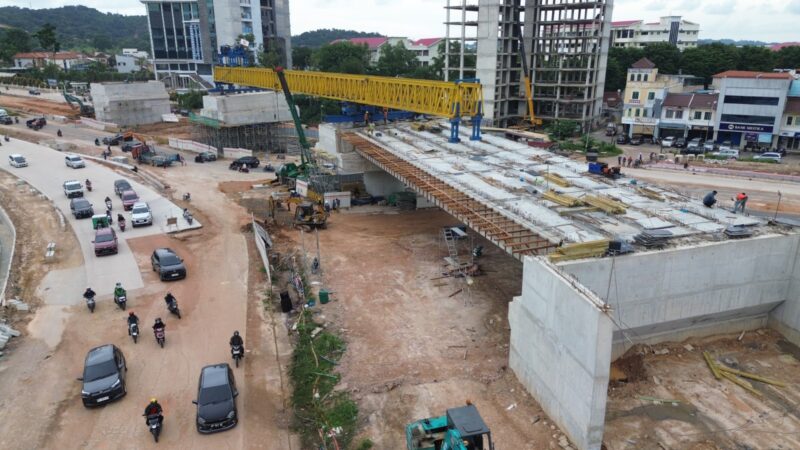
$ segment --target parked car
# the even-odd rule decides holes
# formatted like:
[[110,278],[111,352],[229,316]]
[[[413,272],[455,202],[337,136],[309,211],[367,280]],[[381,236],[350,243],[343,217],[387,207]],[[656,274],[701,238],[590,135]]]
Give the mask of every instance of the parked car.
[[722,157],[728,159],[738,159],[739,157],[739,151],[735,149],[729,149],[725,150],[722,150],[715,152],[712,153],[712,156],[718,157]]
[[757,161],[773,161],[780,164],[782,158],[780,153],[774,152],[767,152],[754,156],[753,159]]
[[116,134],[115,136],[109,137],[104,137],[102,140],[103,145],[110,145],[114,146],[119,145],[123,142],[124,138],[124,134]]
[[217,154],[214,152],[207,151],[205,152],[201,152],[198,156],[205,162],[216,161],[217,159]]
[[616,124],[612,123],[608,123],[606,127],[605,135],[608,136],[613,136],[617,134],[618,130],[618,128]]
[[83,374],[79,381],[82,381],[81,398],[85,407],[100,406],[126,396],[126,377],[127,369],[125,359],[121,350],[114,345],[108,344],[90,349],[85,359]]
[[133,205],[131,212],[131,225],[134,227],[141,226],[152,225],[153,222],[152,215],[149,205],[145,202],[138,202]]
[[704,143],[703,147],[705,152],[713,152],[718,150],[720,146],[716,143],[712,141],[708,141]]
[[661,146],[667,148],[671,148],[674,144],[675,140],[675,136],[670,136],[663,138],[661,141]]
[[29,89],[28,92],[30,95],[34,95],[37,96],[41,94],[41,92],[37,89]]
[[251,156],[245,156],[239,158],[231,163],[230,166],[231,169],[237,169],[241,167],[253,168],[257,168],[259,166],[260,162],[258,158]]
[[92,241],[94,245],[94,252],[97,257],[105,254],[118,254],[118,240],[114,229],[110,227],[97,228],[95,235],[95,239]]
[[643,139],[642,135],[636,134],[635,133],[630,140],[630,145],[634,145],[637,146],[642,144],[643,143]]
[[73,215],[76,219],[87,218],[93,217],[94,213],[92,205],[86,198],[82,197],[75,197],[70,200],[70,209]]
[[83,186],[79,181],[71,180],[63,182],[63,190],[67,198],[79,197],[83,197],[84,193],[83,192]]
[[701,154],[702,152],[704,142],[704,139],[697,137],[690,140],[687,145],[687,149],[699,149]]
[[186,277],[186,269],[182,259],[172,250],[168,248],[159,248],[155,250],[151,256],[151,263],[153,271],[158,272],[161,281],[182,279]]
[[129,141],[124,141],[121,145],[121,150],[124,152],[130,152],[137,147],[142,146],[143,146],[143,143],[137,140],[131,140]]
[[65,158],[65,162],[66,166],[74,169],[81,168],[85,168],[85,163],[83,159],[79,156],[75,155],[67,155]]
[[731,141],[723,141],[722,144],[719,145],[718,150],[721,151],[734,149],[733,148]]
[[19,168],[28,166],[27,160],[22,155],[18,154],[11,154],[8,156],[9,162],[9,164],[13,167]]
[[11,125],[14,123],[12,117],[7,115],[4,115],[0,116],[0,124],[5,125]]
[[127,180],[123,179],[119,179],[114,181],[114,191],[117,196],[121,197],[123,192],[128,191],[126,190],[131,190],[132,188],[130,184]]
[[236,426],[238,422],[238,413],[235,399],[238,395],[232,370],[227,363],[223,363],[203,367],[199,379],[197,399],[192,402],[197,405],[196,424],[198,432],[206,434],[227,430]]
[[627,144],[628,142],[628,138],[625,134],[621,134],[617,136],[616,141],[617,144]]
[[139,198],[135,191],[130,189],[123,192],[121,196],[122,204],[125,211],[131,210],[135,203],[139,202]]
[[677,137],[679,138],[676,138],[673,144],[673,147],[678,148],[685,148],[687,144],[686,139],[682,137]]

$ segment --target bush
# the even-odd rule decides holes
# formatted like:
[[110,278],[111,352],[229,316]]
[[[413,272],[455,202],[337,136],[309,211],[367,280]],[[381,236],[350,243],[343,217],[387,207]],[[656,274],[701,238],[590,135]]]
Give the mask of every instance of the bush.
[[203,102],[202,97],[208,94],[204,91],[197,91],[193,90],[185,94],[177,94],[177,100],[180,107],[193,110],[203,108]]

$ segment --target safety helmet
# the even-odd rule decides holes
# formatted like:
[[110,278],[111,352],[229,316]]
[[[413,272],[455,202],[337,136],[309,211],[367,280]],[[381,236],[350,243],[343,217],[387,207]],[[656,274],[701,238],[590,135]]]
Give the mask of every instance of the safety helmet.
[[150,401],[150,403],[157,403],[157,399],[155,398],[151,398]]
[[155,323],[162,323],[162,319],[160,318],[156,318],[155,321]]
[[239,336],[239,331],[234,331],[234,336]]

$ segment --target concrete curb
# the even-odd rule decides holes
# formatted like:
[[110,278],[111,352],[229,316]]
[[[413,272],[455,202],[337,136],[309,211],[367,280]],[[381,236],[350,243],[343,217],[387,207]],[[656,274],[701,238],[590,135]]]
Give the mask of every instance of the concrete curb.
[[9,260],[5,273],[1,274],[2,280],[2,290],[0,290],[0,306],[5,306],[6,300],[5,292],[7,287],[11,267],[15,253],[16,239],[16,229],[10,218],[2,207],[0,207],[0,218],[9,225],[12,233],[12,239]]

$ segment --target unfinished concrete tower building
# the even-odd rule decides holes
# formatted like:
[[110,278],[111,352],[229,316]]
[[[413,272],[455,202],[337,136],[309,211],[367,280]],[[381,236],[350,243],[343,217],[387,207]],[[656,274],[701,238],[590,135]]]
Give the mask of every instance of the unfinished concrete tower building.
[[446,38],[450,57],[446,58],[445,78],[451,80],[473,73],[483,86],[485,120],[490,124],[504,126],[518,123],[528,115],[519,49],[518,30],[522,30],[525,53],[531,76],[535,116],[546,121],[570,119],[576,121],[587,131],[600,114],[610,36],[611,16],[613,0],[479,0],[475,2],[448,0],[446,7]]

